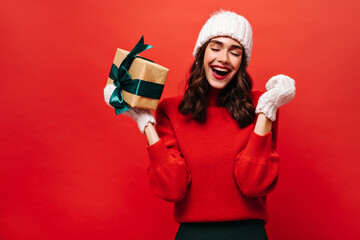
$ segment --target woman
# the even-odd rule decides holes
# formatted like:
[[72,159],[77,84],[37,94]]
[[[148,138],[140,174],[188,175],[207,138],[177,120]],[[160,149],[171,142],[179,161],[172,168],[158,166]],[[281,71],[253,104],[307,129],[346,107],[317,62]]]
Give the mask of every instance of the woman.
[[[266,195],[275,188],[279,171],[279,157],[275,150],[276,142],[276,114],[278,107],[290,101],[295,95],[294,80],[284,75],[275,76],[266,84],[267,92],[263,94],[252,91],[252,83],[245,69],[249,64],[252,46],[252,28],[245,18],[232,12],[221,11],[211,16],[201,30],[193,53],[195,60],[192,66],[186,90],[184,96],[165,99],[160,103],[156,112],[157,124],[154,128],[155,120],[150,111],[133,109],[125,113],[137,122],[141,132],[145,133],[149,144],[147,148],[150,159],[148,173],[152,190],[158,197],[175,203],[174,216],[180,226],[175,240],[207,239],[231,240],[240,239],[267,239],[264,225],[268,218],[266,210]],[[105,88],[105,101],[108,102],[114,87],[110,85]]]

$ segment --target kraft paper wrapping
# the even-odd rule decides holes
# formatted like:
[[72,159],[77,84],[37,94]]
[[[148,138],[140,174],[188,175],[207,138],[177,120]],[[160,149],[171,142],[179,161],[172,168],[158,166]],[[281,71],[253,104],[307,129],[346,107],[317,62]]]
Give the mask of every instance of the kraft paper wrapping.
[[[141,58],[135,58],[131,66],[128,71],[132,79],[140,79],[145,81],[152,82],[164,85],[166,80],[169,69],[155,63],[146,60]],[[145,109],[156,110],[157,106],[159,102],[159,99],[155,99],[139,96],[122,90],[124,101],[132,107],[137,108]],[[116,52],[115,57],[113,63],[118,67],[128,54],[130,52],[118,48]],[[114,83],[112,79],[108,78],[107,84]]]

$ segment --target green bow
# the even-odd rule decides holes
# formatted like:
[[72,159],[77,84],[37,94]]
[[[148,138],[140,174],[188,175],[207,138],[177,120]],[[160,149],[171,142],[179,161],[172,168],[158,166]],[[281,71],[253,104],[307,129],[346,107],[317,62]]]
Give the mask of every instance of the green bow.
[[136,95],[156,99],[160,99],[164,86],[160,84],[144,81],[140,79],[132,79],[128,71],[133,61],[137,57],[141,57],[136,55],[152,47],[153,46],[144,44],[144,36],[142,36],[140,40],[122,62],[118,69],[115,64],[112,65],[111,70],[109,76],[114,82],[113,82],[116,88],[112,94],[109,102],[115,109],[117,115],[129,110],[131,109],[124,101],[122,91],[123,90]]

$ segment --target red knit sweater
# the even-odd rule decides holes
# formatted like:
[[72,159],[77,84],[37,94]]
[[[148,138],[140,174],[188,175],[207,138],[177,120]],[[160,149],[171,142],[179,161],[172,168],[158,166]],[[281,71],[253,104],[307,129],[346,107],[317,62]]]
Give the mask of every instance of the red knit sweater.
[[[248,219],[262,219],[267,221],[266,200],[266,194],[273,190],[277,181],[279,170],[279,155],[275,152],[276,132],[276,123],[273,127],[272,131],[264,136],[260,136],[253,132],[255,122],[244,129],[240,129],[235,121],[225,108],[216,106],[215,101],[216,97],[213,93],[209,100],[209,106],[207,112],[207,119],[205,123],[198,123],[189,116],[185,116],[179,113],[178,106],[183,97],[177,97],[165,99],[160,103],[156,112],[157,123],[156,128],[161,140],[147,148],[150,159],[148,173],[152,190],[157,196],[167,201],[175,202],[174,214],[176,222],[201,222],[230,221]],[[256,107],[260,92],[253,92],[253,102]]]

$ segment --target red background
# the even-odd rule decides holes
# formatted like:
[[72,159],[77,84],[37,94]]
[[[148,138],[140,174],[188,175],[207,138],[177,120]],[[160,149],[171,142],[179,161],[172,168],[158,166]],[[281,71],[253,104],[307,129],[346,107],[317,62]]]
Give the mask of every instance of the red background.
[[232,10],[246,16],[252,25],[254,33],[254,46],[249,71],[255,82],[255,89],[264,90],[265,83],[272,76],[283,72],[296,80],[297,97],[281,109],[278,149],[281,158],[281,169],[278,187],[268,196],[269,222],[266,227],[270,239],[360,239],[358,228],[360,223],[359,162],[359,80],[360,32],[359,1],[310,0],[302,1],[273,0],[173,1],[156,0],[150,1],[83,1],[3,1],[0,10],[1,83],[0,88],[1,126],[0,147],[0,238],[5,240],[28,239],[173,239],[178,226],[172,218],[172,205],[155,197],[150,190],[146,173],[148,162],[145,137],[138,131],[135,123],[123,116],[117,116],[103,102],[103,90],[116,48],[131,49],[143,34],[147,43],[156,47],[141,54],[170,69],[163,97],[172,96],[182,92],[186,73],[193,59],[192,53],[198,33],[211,12],[220,8]]

